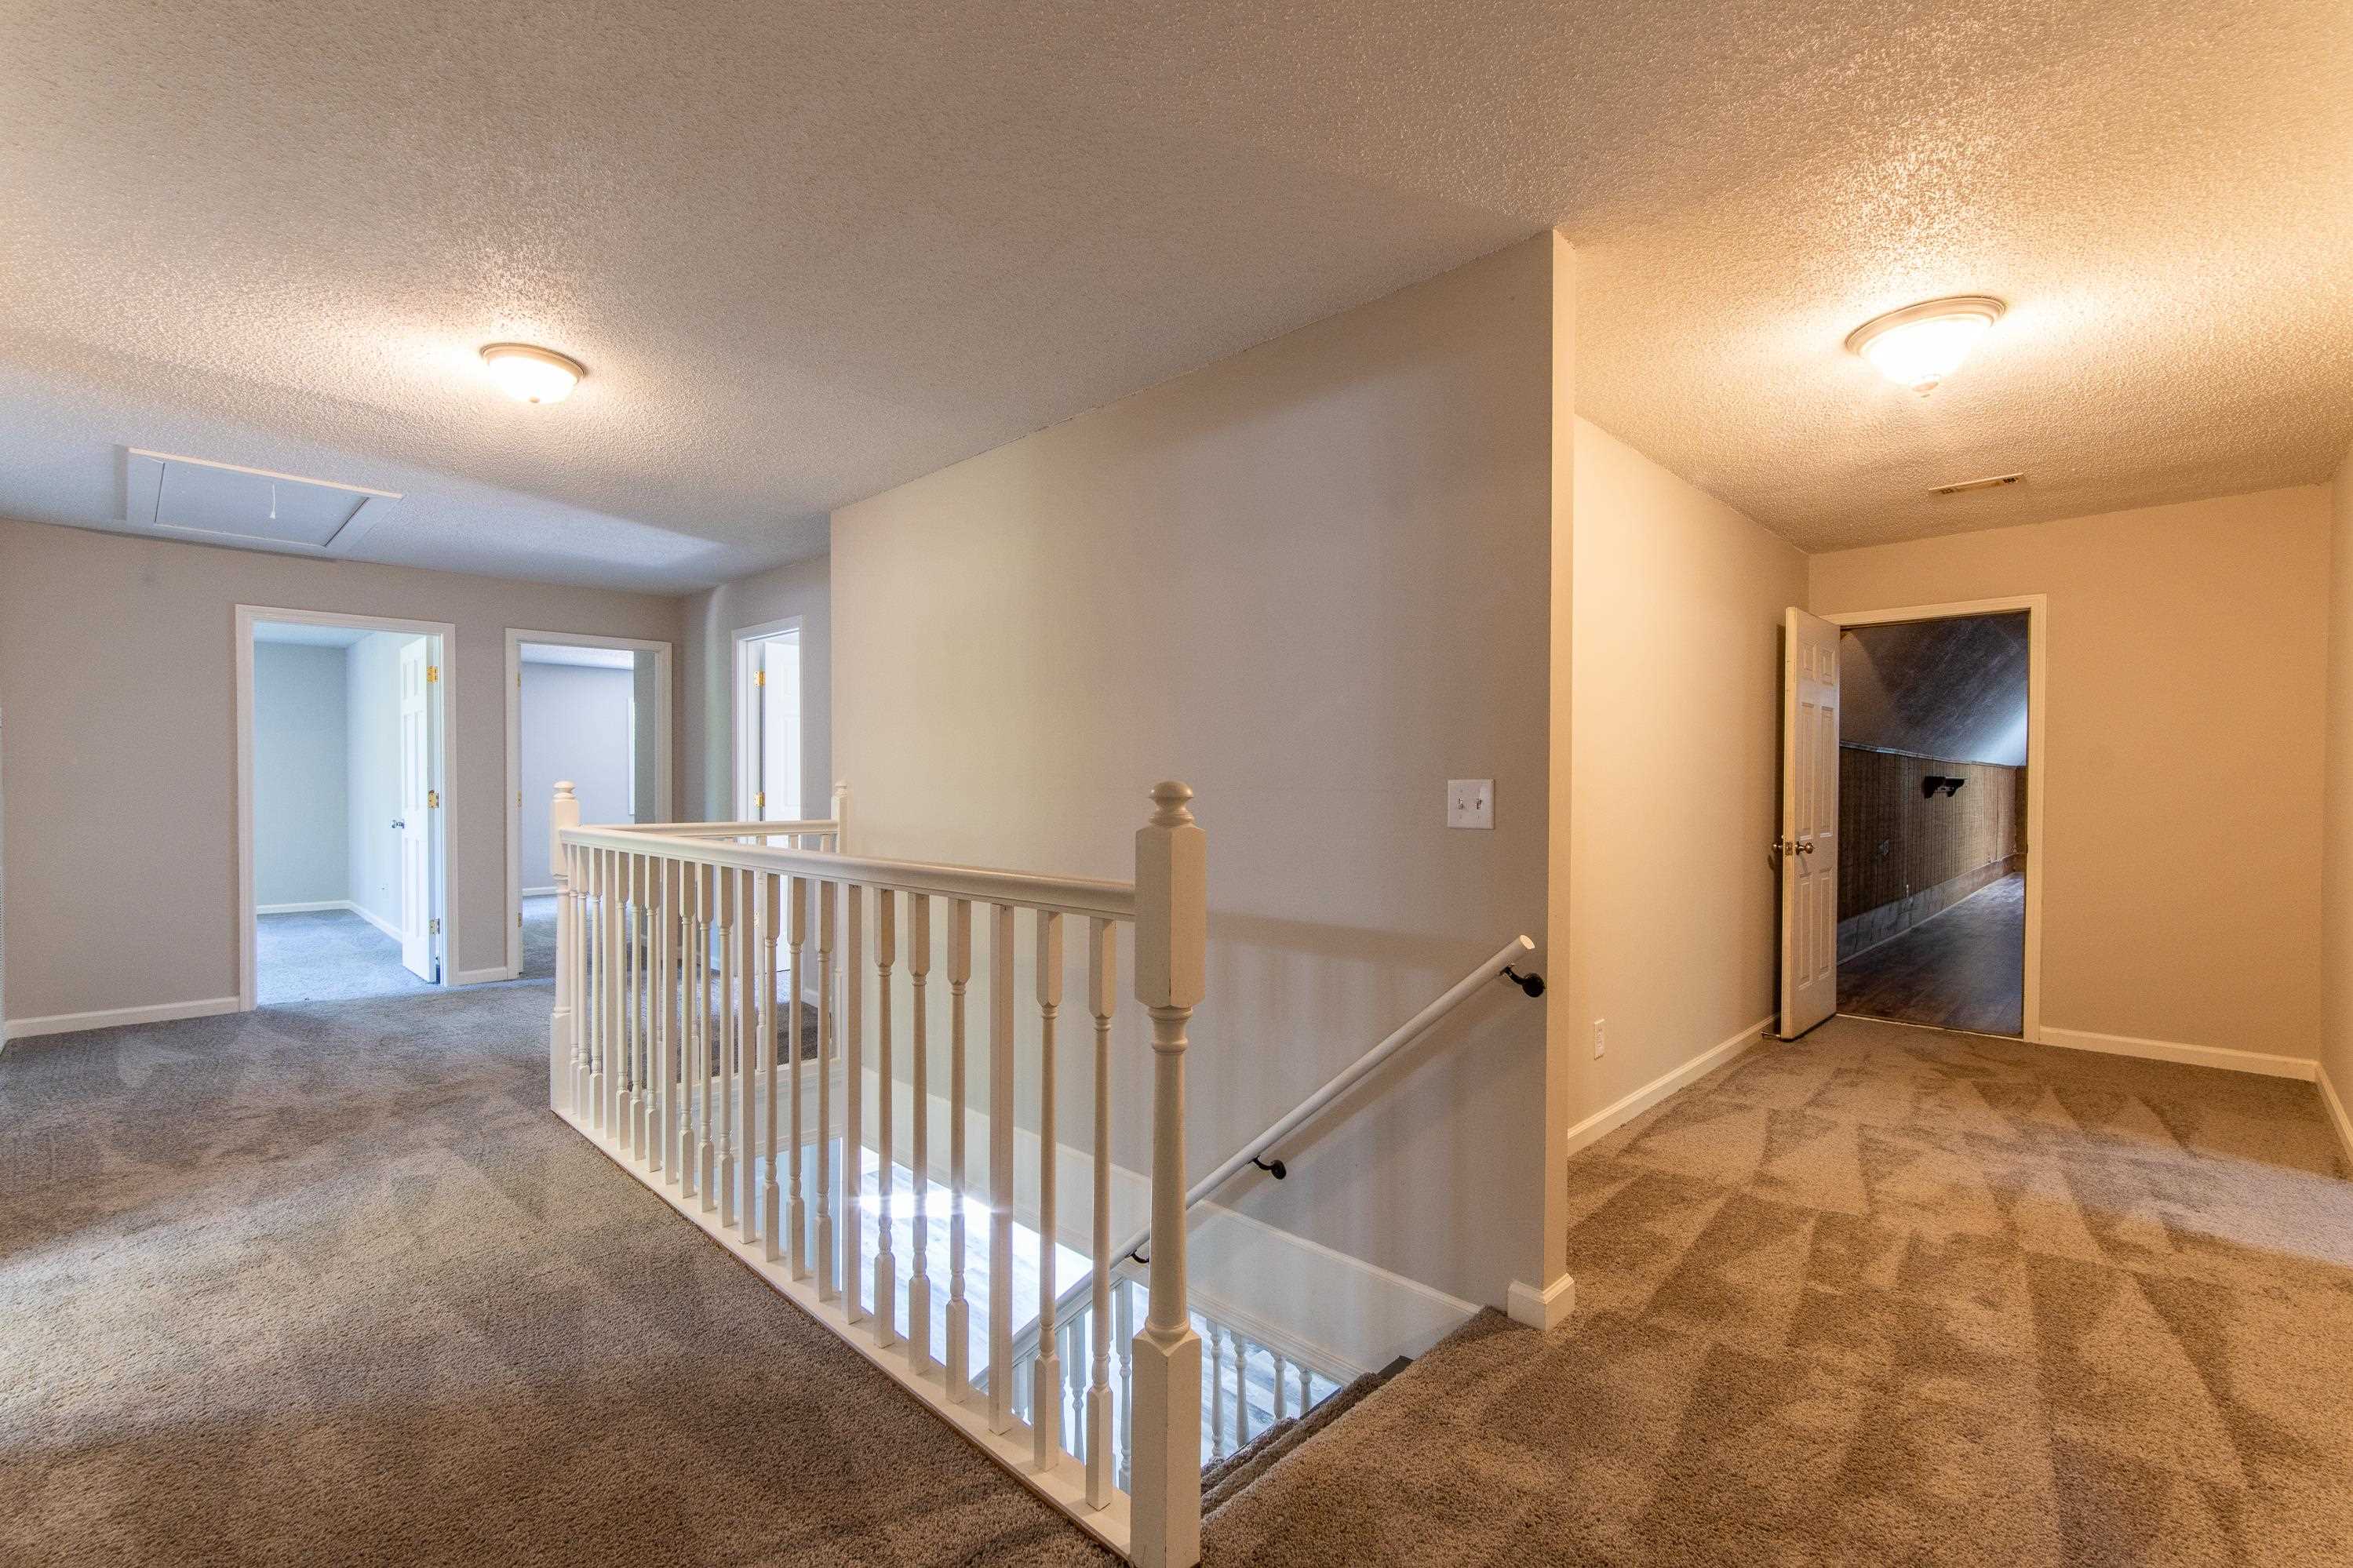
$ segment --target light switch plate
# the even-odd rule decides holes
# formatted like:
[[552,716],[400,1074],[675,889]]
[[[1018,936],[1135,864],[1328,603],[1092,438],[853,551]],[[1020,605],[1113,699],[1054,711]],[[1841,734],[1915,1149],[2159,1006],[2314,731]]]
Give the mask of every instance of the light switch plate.
[[1492,829],[1493,826],[1493,781],[1487,779],[1449,780],[1447,800],[1447,826],[1454,828]]

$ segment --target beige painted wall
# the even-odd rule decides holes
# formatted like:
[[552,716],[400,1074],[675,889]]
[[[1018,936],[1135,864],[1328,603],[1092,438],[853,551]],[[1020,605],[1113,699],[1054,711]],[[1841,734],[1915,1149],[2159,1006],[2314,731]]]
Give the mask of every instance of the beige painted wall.
[[[1572,1085],[1569,1123],[1580,1122],[1767,1018],[1777,986],[1777,883],[1767,847],[1778,833],[1779,634],[1783,610],[1807,595],[1805,556],[1743,514],[1694,487],[1581,417],[1576,426],[1571,939],[1563,1011],[1576,1029],[1566,1058]],[[1607,1021],[1607,1054],[1592,1056],[1592,1020]]]
[[1810,559],[1811,608],[1819,614],[2040,593],[2049,595],[2048,742],[2043,837],[2032,845],[2044,870],[2043,1024],[2048,1027],[2310,1058],[2321,1031],[2322,725],[2329,593],[2329,489],[2305,487],[1819,555]]
[[[1555,238],[1547,235],[835,513],[833,520],[834,742],[865,852],[1125,878],[1154,780],[1186,778],[1209,837],[1212,918],[1209,994],[1192,1031],[1190,1160],[1206,1170],[1518,932],[1545,935]],[[1283,1148],[1290,1180],[1236,1182],[1225,1198],[1272,1223],[1472,1300],[1502,1302],[1513,1279],[1538,1282],[1544,1205],[1559,1182],[1544,1169],[1544,1012],[1500,983],[1318,1135]],[[1119,1159],[1145,1164],[1148,1068],[1132,1007],[1118,1045]],[[1468,833],[1442,825],[1447,779],[1495,778],[1497,829]],[[1063,1137],[1084,1142],[1086,1070],[1064,1076]]]
[[2325,805],[2323,957],[2326,1027],[2321,1060],[2332,1086],[2353,1112],[2353,794],[2342,786],[2353,766],[2353,451],[2348,451],[2331,485],[2327,703],[2327,777],[2337,784],[2327,792]]
[[802,798],[805,811],[819,816],[827,812],[835,776],[831,770],[831,633],[829,559],[822,556],[785,565],[692,596],[683,605],[687,639],[682,664],[687,700],[681,735],[681,812],[689,818],[720,822],[733,818],[733,639],[736,630],[793,616],[802,618],[800,647],[803,689]]
[[449,796],[452,899],[459,921],[459,971],[502,967],[505,856],[503,637],[508,626],[678,640],[679,599],[236,551],[0,520],[0,710],[6,726],[5,798],[8,1015],[24,1018],[235,997],[237,988],[233,618],[237,603],[455,622],[455,774]]

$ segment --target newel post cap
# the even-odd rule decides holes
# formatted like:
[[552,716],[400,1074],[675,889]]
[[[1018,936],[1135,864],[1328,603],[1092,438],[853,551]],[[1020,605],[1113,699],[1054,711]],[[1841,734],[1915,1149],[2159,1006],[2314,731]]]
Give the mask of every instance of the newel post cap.
[[1192,1008],[1205,993],[1206,916],[1206,836],[1187,805],[1194,792],[1181,782],[1166,781],[1151,791],[1155,809],[1148,823],[1135,834],[1136,950],[1134,995],[1146,1007]]

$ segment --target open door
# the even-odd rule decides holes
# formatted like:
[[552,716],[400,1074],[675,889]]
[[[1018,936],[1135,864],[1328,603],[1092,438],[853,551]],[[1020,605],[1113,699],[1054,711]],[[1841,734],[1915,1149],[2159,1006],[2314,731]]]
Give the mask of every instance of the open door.
[[432,684],[438,675],[431,663],[432,638],[417,637],[403,645],[398,655],[400,816],[395,825],[399,830],[401,948],[404,966],[427,983],[438,983],[433,910],[432,812],[438,805],[433,786]]
[[1792,606],[1786,610],[1780,839],[1781,906],[1779,1036],[1793,1039],[1833,1015],[1837,1005],[1840,635],[1836,626]]

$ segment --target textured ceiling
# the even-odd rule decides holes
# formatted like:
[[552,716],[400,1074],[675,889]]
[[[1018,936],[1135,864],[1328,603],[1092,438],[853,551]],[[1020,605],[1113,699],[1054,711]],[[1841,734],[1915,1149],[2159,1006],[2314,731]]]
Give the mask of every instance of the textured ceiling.
[[1860,626],[1847,629],[1841,637],[1841,742],[1947,761],[1991,763],[2015,766],[2025,763],[2029,716],[2029,623],[2025,614],[2012,614]]
[[[2353,9],[2335,0],[2229,4],[1686,4],[1614,6],[1347,0],[1127,7],[576,4],[9,0],[0,33],[0,512],[100,525],[121,514],[118,446],[143,446],[405,492],[360,549],[369,558],[620,584],[697,586],[823,548],[828,510],[1558,224],[1580,247],[1579,403],[1589,417],[1802,544],[1818,548],[2319,479],[2353,437]],[[1840,346],[1850,327],[1887,307],[1959,289],[2001,294],[2013,310],[1971,363],[1925,403],[1883,383]],[[473,351],[508,337],[559,346],[592,371],[569,403],[528,409],[486,388]],[[2024,484],[1943,500],[1928,485],[2020,468]]]

